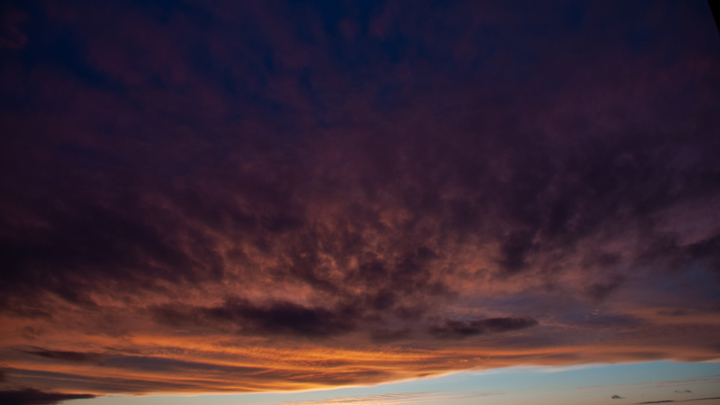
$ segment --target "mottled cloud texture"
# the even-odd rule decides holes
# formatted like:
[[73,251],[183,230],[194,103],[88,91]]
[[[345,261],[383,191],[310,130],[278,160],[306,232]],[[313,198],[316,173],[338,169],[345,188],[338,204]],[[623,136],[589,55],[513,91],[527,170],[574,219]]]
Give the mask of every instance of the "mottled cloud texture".
[[698,361],[720,359],[720,38],[706,1],[505,2],[119,1],[13,1],[3,5],[0,53],[0,387],[9,395],[69,395],[278,391],[380,383],[459,370],[522,365],[559,365],[663,359]]

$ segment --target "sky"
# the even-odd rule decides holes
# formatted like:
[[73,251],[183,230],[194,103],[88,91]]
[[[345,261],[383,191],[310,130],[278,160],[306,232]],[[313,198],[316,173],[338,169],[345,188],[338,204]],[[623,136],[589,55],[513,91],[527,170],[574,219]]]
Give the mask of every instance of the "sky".
[[720,401],[720,59],[720,35],[707,1],[327,1],[7,0],[0,7],[0,399],[7,404],[322,404],[601,404]]

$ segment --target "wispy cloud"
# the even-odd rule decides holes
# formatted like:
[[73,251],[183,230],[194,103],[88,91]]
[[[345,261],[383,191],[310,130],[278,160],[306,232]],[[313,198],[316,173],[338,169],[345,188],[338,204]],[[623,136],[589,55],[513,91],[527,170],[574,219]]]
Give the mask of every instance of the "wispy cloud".
[[715,400],[720,400],[720,397],[709,397],[707,398],[701,398],[682,400],[664,400],[654,401],[640,402],[636,404],[649,404],[670,403],[692,402],[698,401]]
[[494,395],[502,395],[502,392],[483,392],[461,393],[437,392],[418,392],[416,393],[405,393],[355,397],[334,398],[325,400],[296,402],[284,402],[277,405],[329,405],[356,404],[379,405],[389,405],[405,403],[417,403],[432,400],[444,400],[480,397]]

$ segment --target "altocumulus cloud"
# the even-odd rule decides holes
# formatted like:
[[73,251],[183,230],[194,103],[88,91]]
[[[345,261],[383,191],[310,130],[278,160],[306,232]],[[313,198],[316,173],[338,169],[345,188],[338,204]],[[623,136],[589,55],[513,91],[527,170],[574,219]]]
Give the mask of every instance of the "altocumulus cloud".
[[661,359],[704,361],[718,358],[720,267],[720,83],[720,40],[706,1],[635,3],[533,3],[517,7],[501,2],[414,2],[412,9],[381,1],[350,6],[311,2],[50,2],[34,0],[8,3],[0,29],[0,188],[0,347],[4,396],[54,403],[75,394],[247,392],[311,389],[386,382],[455,371],[529,364],[557,365]]

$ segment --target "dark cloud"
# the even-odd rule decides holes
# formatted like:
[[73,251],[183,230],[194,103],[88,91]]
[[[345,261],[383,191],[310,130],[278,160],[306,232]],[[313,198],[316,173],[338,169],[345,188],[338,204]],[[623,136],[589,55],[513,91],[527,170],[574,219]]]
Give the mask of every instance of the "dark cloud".
[[242,334],[250,334],[288,336],[301,336],[318,338],[334,336],[352,331],[356,328],[359,313],[353,308],[339,308],[331,310],[320,307],[307,307],[286,301],[269,303],[265,305],[254,305],[247,300],[234,297],[227,299],[223,304],[215,307],[187,308],[180,306],[166,305],[150,309],[159,321],[170,324],[179,325],[193,324],[198,326],[217,325],[228,328]]
[[679,309],[678,310],[674,310],[666,311],[668,310],[659,311],[658,313],[659,315],[677,317],[681,317],[686,316],[689,314],[689,310]]
[[694,261],[701,263],[711,269],[720,274],[720,235],[714,235],[713,237],[705,239],[689,245],[684,249]]
[[350,331],[355,327],[353,320],[356,315],[351,308],[338,310],[334,312],[322,308],[314,307],[310,308],[288,302],[277,302],[265,307],[251,305],[248,301],[237,299],[232,299],[225,302],[224,306],[209,308],[203,311],[203,315],[215,320],[232,322],[238,324],[243,332],[266,334],[293,334],[318,337],[334,335]]
[[624,399],[624,398],[618,395],[614,395],[610,398],[613,399]]
[[585,290],[589,297],[596,302],[601,302],[605,300],[612,293],[620,287],[625,280],[624,276],[618,275],[611,277],[608,281],[602,282],[597,282],[590,285]]
[[521,271],[526,268],[529,264],[527,260],[527,256],[535,247],[533,242],[534,234],[530,232],[513,232],[503,243],[500,249],[501,258],[498,262],[504,272],[511,275]]
[[[157,277],[177,280],[196,277],[189,267],[192,262],[184,253],[168,245],[156,231],[129,218],[121,212],[90,206],[77,206],[66,212],[53,212],[44,218],[52,224],[50,228],[24,235],[20,232],[12,241],[6,239],[0,242],[2,268],[8,283],[4,288],[32,288],[25,291],[31,295],[39,289],[47,289],[70,301],[92,305],[91,301],[85,294],[93,289],[93,279],[132,281],[139,286],[153,284]],[[147,267],[145,260],[151,256],[159,264],[144,274],[142,269]],[[41,277],[42,272],[53,270],[53,277]]]
[[430,329],[431,333],[440,338],[456,339],[463,338],[490,333],[499,333],[524,329],[538,325],[538,321],[529,317],[511,317],[507,318],[492,318],[469,321],[462,321],[448,320],[441,326],[437,326]]
[[[548,132],[530,136],[513,118],[514,101],[491,105],[481,96],[470,97],[451,83],[438,82],[448,95],[448,111],[431,109],[417,122],[405,123],[423,128],[409,138],[402,130],[380,129],[381,134],[365,134],[332,142],[301,123],[303,114],[345,131],[342,121],[328,122],[334,108],[341,112],[344,106],[324,99],[343,95],[356,77],[367,83],[401,87],[406,98],[415,81],[436,83],[448,67],[442,63],[447,49],[418,37],[408,44],[390,34],[379,43],[367,27],[364,40],[350,47],[330,45],[343,39],[333,31],[305,33],[308,37],[278,40],[271,31],[277,15],[235,32],[229,25],[217,24],[213,35],[237,37],[237,45],[217,43],[222,52],[200,46],[217,22],[241,13],[220,14],[210,6],[195,5],[192,11],[171,7],[145,24],[169,36],[170,50],[183,38],[172,29],[174,18],[187,18],[199,34],[195,40],[206,56],[180,50],[167,56],[180,71],[187,65],[207,91],[216,95],[221,110],[252,108],[275,102],[276,108],[264,108],[258,121],[237,123],[228,116],[218,117],[203,109],[156,110],[156,100],[144,92],[151,82],[131,85],[134,75],[157,76],[164,84],[153,91],[184,99],[169,67],[141,64],[139,54],[151,55],[162,44],[144,40],[137,52],[117,49],[126,64],[108,66],[87,31],[113,44],[124,41],[88,22],[54,21],[73,33],[56,54],[39,47],[27,51],[34,66],[63,64],[61,75],[81,78],[78,88],[87,91],[102,69],[113,69],[126,90],[107,89],[102,120],[82,123],[92,141],[74,139],[72,124],[53,142],[37,144],[49,131],[39,124],[27,129],[35,138],[11,137],[14,155],[31,156],[36,149],[48,159],[24,162],[7,156],[17,175],[5,178],[11,188],[0,251],[7,293],[23,290],[24,297],[48,290],[72,302],[92,305],[87,294],[108,281],[125,283],[128,288],[154,288],[161,280],[177,283],[221,280],[229,264],[216,247],[225,236],[284,260],[271,271],[278,280],[294,279],[338,296],[348,291],[329,277],[319,258],[329,255],[336,264],[359,263],[358,268],[344,267],[347,279],[367,283],[376,306],[391,309],[414,291],[452,295],[448,284],[428,276],[442,250],[470,240],[480,243],[498,242],[494,270],[503,277],[542,267],[546,274],[563,269],[543,262],[543,256],[571,253],[584,238],[604,232],[617,223],[650,222],[648,215],[684,200],[717,193],[717,174],[712,152],[718,147],[705,130],[682,136],[651,130],[631,136],[600,136],[602,122],[595,122],[584,137],[574,136],[587,122],[559,128],[561,139],[553,139]],[[423,49],[431,66],[409,82],[381,77],[379,73],[396,68],[399,49],[409,49],[404,61],[423,59],[413,49]],[[305,42],[330,46],[316,61],[297,71],[282,53]],[[320,201],[339,204],[347,215],[327,227],[318,227],[307,206]],[[118,4],[89,9],[102,20],[116,7],[120,16],[136,25],[155,12]],[[711,241],[676,250],[676,259],[714,264]],[[595,77],[594,60],[577,59],[580,78],[598,87],[623,85],[607,75]],[[371,232],[383,232],[394,258],[373,258],[367,248]],[[545,99],[528,89],[526,112],[531,117],[545,117]],[[596,282],[586,290],[598,302],[616,288],[616,282]],[[581,91],[569,80],[556,82],[557,104]],[[440,24],[464,26],[457,18],[463,8],[442,7]],[[379,218],[390,210],[403,210],[409,214],[402,224],[389,226]],[[421,19],[424,7],[406,16],[392,16],[396,29]],[[545,55],[541,63],[552,64],[554,49],[521,49],[514,56],[523,60],[526,52]],[[460,63],[461,76],[480,88],[486,79]],[[361,25],[371,26],[383,6],[366,9]],[[268,87],[274,80],[292,83],[293,95]],[[302,13],[316,13],[324,18],[340,18],[323,7],[310,7]],[[674,249],[660,242],[646,256],[656,258]],[[429,122],[448,122],[443,138],[429,128]],[[608,253],[594,262],[613,267],[620,259]],[[41,88],[34,97],[61,113],[59,101],[41,99]],[[331,83],[324,73],[339,70],[348,76]],[[588,122],[595,106],[573,112]],[[524,82],[543,79],[547,71],[540,68]],[[138,111],[123,105],[125,98],[148,109]],[[676,83],[668,92],[699,91]],[[506,68],[501,83],[522,73]],[[197,96],[204,90],[190,86],[185,91]],[[221,93],[229,87],[237,88],[232,98]],[[386,112],[404,118],[401,108]],[[503,161],[490,164],[494,156],[504,156]],[[346,201],[349,195],[361,195],[357,201]],[[700,76],[711,85],[714,77]],[[683,112],[678,119],[693,120]],[[45,225],[31,228],[32,220]]]
[[[97,369],[93,375],[89,376],[78,373],[68,373],[32,370],[18,369],[13,369],[12,373],[15,378],[42,382],[47,385],[67,385],[68,380],[75,381],[74,386],[82,386],[89,390],[111,393],[151,392],[156,389],[166,392],[196,392],[201,389],[210,389],[214,391],[227,391],[227,386],[222,383],[207,381],[214,375],[206,370],[192,370],[188,378],[178,382],[172,378],[178,370],[171,369],[168,373],[157,373],[157,367],[153,371],[159,379],[154,381],[146,378],[138,378],[101,375],[102,371]],[[199,379],[196,374],[205,371],[205,379]],[[269,379],[288,376],[275,374],[268,376]],[[241,392],[243,389],[234,389],[233,392]],[[152,361],[144,364],[152,366]],[[161,359],[157,364],[163,364]],[[119,368],[121,372],[127,369]],[[113,369],[105,369],[115,371]]]
[[21,350],[21,352],[53,360],[75,363],[87,363],[105,367],[126,370],[130,369],[134,370],[150,372],[177,373],[190,372],[196,373],[215,372],[231,373],[235,375],[245,374],[249,375],[262,372],[268,372],[272,369],[261,367],[251,367],[229,366],[208,362],[201,362],[185,361],[168,358],[110,353],[75,352],[44,350],[37,347],[30,350]]
[[710,397],[706,398],[700,398],[685,400],[678,400],[680,401],[670,400],[652,401],[636,403],[639,404],[646,404],[665,403],[686,402],[704,401],[709,400],[716,400],[720,399],[720,397]]
[[0,48],[7,48],[15,50],[23,48],[27,43],[28,39],[27,34],[23,32],[22,25],[27,20],[28,14],[18,7],[15,7],[12,1],[2,3],[2,15],[0,18]]
[[45,392],[34,389],[25,389],[23,390],[14,390],[0,391],[0,402],[7,405],[44,405],[57,404],[63,401],[77,399],[88,399],[95,398],[97,395],[85,394],[73,394],[65,393]]
[[102,355],[98,353],[89,353],[69,351],[53,351],[34,347],[28,350],[20,350],[21,352],[33,355],[50,359],[64,361],[82,363],[96,363],[94,364],[102,363]]
[[126,370],[131,369],[141,371],[166,373],[170,374],[181,373],[196,373],[194,374],[219,372],[224,373],[230,373],[234,375],[246,375],[250,376],[257,373],[266,373],[273,370],[262,367],[253,367],[231,366],[207,362],[201,362],[185,361],[169,358],[146,356],[119,356],[115,355],[107,358],[103,365]]

